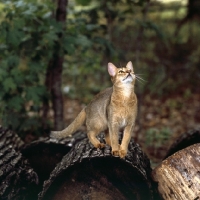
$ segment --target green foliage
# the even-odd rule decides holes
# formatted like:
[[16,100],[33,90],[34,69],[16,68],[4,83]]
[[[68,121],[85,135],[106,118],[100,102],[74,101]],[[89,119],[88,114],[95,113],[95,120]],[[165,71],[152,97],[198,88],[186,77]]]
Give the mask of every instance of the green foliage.
[[[86,87],[74,91],[77,92],[81,91],[79,95],[68,94],[75,98],[85,96],[84,102],[89,100],[92,95],[101,89],[105,85],[99,86],[93,83],[98,79],[98,83],[106,70],[101,67],[102,58],[106,52],[111,55],[116,53],[108,40],[103,37],[101,33],[106,30],[96,21],[92,23],[92,18],[88,18],[87,15],[93,12],[99,5],[99,3],[83,12],[76,10],[73,3],[69,7],[69,11],[67,25],[63,30],[63,25],[55,20],[53,16],[55,11],[55,6],[50,0],[45,2],[28,0],[13,0],[4,2],[3,11],[3,17],[0,26],[0,58],[1,67],[0,72],[0,87],[2,88],[0,92],[0,108],[1,120],[4,126],[9,126],[19,132],[23,133],[28,131],[32,133],[39,133],[42,127],[41,118],[42,106],[44,99],[50,99],[50,95],[44,85],[47,67],[50,60],[55,54],[60,56],[65,55],[65,61],[64,66],[67,66],[63,74],[67,76],[68,80],[67,84],[81,85]],[[78,82],[74,82],[80,74],[86,79],[80,78]],[[90,88],[86,93],[85,88]],[[91,75],[95,79],[91,80]],[[96,71],[100,72],[100,76]],[[65,81],[62,82],[65,86]],[[74,11],[70,13],[70,10]]]
[[156,128],[150,128],[146,131],[145,135],[146,139],[146,144],[147,146],[151,146],[155,148],[161,147],[165,144],[167,140],[169,140],[172,134],[172,132],[169,127],[164,127],[160,130]]
[[52,55],[54,40],[55,42],[58,38],[56,34],[61,31],[61,26],[55,23],[55,20],[50,18],[52,5],[50,4],[44,4],[32,1],[19,0],[21,1],[14,0],[16,1],[6,1],[3,8],[4,18],[1,22],[0,27],[0,32],[2,33],[0,36],[0,61],[1,65],[0,74],[0,85],[1,89],[0,94],[0,110],[2,122],[4,126],[9,126],[22,133],[28,130],[35,133],[38,131],[41,126],[39,113],[44,98],[48,95],[44,86],[45,73],[48,62]]
[[[174,34],[178,20],[183,19],[187,12],[186,7],[178,4],[166,5],[158,3],[149,4],[149,1],[143,0],[98,1],[84,0],[80,0],[68,1],[68,15],[64,30],[62,24],[57,22],[54,18],[56,5],[50,0],[41,1],[39,0],[5,0],[0,3],[0,88],[0,111],[2,123],[6,126],[11,126],[19,132],[27,132],[28,130],[35,133],[41,128],[41,113],[43,101],[51,98],[44,85],[47,67],[50,60],[54,55],[64,56],[63,77],[63,87],[68,86],[69,90],[66,97],[76,99],[86,103],[98,92],[111,84],[107,72],[107,63],[112,62],[118,66],[123,65],[129,60],[133,61],[136,73],[140,74],[144,74],[146,82],[136,88],[140,94],[147,92],[159,95],[167,95],[173,91],[177,91],[188,83],[193,87],[183,92],[184,96],[189,96],[199,83],[198,81],[200,77],[199,59],[200,49],[199,45],[200,39],[199,35],[200,29],[198,22],[187,23],[182,26],[177,37]],[[137,82],[136,86],[141,83]]]

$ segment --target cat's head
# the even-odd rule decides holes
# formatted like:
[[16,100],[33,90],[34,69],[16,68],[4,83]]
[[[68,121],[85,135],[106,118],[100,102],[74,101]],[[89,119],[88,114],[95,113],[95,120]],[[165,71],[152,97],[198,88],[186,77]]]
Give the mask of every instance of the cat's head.
[[135,81],[135,77],[136,78],[134,73],[133,66],[131,61],[129,61],[126,66],[127,67],[118,68],[113,64],[112,63],[108,63],[108,72],[111,77],[111,79],[114,85],[115,84],[119,84],[123,85],[125,84],[134,85]]

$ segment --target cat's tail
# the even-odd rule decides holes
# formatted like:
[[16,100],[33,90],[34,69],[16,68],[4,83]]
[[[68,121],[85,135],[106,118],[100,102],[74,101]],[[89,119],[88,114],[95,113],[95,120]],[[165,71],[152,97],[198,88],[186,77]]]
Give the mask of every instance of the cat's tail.
[[86,116],[85,107],[78,115],[74,120],[68,127],[61,131],[52,131],[50,135],[51,138],[58,138],[56,139],[65,138],[67,136],[71,135],[72,134],[76,131],[77,131],[80,126],[84,124],[86,119]]

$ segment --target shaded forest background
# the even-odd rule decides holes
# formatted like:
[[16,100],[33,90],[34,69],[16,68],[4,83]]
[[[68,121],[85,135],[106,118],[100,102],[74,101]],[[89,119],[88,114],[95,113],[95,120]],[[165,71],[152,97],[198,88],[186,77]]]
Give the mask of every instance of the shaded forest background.
[[135,71],[142,79],[136,83],[136,91],[139,101],[139,109],[137,123],[135,130],[134,137],[153,158],[155,162],[163,157],[170,143],[179,135],[189,129],[200,126],[200,20],[200,2],[196,0],[156,1],[134,0],[105,1],[89,0],[53,0],[8,0],[0,2],[0,124],[16,131],[24,140],[28,142],[42,136],[47,136],[50,130],[60,130],[72,121],[81,109],[85,105],[91,100],[93,96],[111,84],[107,71],[107,63],[112,62],[118,67],[126,64],[129,60],[133,62]]

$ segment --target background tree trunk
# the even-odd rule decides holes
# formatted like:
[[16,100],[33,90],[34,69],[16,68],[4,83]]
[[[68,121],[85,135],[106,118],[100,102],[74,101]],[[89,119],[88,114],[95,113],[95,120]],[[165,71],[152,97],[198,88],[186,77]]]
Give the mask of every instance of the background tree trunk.
[[[53,59],[53,62],[50,62],[53,64],[52,69],[52,86],[51,90],[53,107],[54,113],[54,128],[55,130],[59,130],[63,129],[63,100],[61,88],[62,84],[62,68],[64,57],[63,55],[60,55],[56,52],[57,48],[55,48],[55,55]],[[65,29],[66,16],[67,12],[66,12],[68,1],[69,0],[58,0],[57,2],[56,19],[57,21],[62,23],[63,25],[63,29]],[[62,38],[62,33],[61,34],[60,32],[59,37]],[[60,45],[58,44],[57,44],[58,46]]]
[[[48,90],[51,94],[52,99],[52,103],[54,114],[54,130],[59,130],[63,129],[63,99],[61,87],[62,87],[62,70],[64,58],[64,56],[60,47],[63,34],[64,33],[60,33],[58,34],[60,41],[56,42],[55,41],[55,45],[53,57],[50,61],[47,70],[46,75],[46,79],[45,84]],[[68,1],[69,0],[58,0],[57,3],[57,7],[55,16],[56,20],[56,21],[61,22],[63,26],[63,30],[65,30],[65,25],[67,12],[66,12]],[[44,102],[43,111],[43,119],[47,118],[47,114],[49,107],[48,100]]]
[[188,0],[187,10],[187,14],[178,24],[175,32],[175,36],[177,36],[180,30],[184,24],[190,20],[194,20],[195,19],[199,21],[200,19],[200,1],[198,0]]
[[162,196],[166,200],[187,200],[185,199],[195,200],[200,199],[200,190],[199,192],[200,184],[200,161],[199,157],[200,153],[200,143],[188,147],[182,150],[177,152],[162,162],[158,167],[153,170],[153,176],[154,180],[158,182],[158,189]]

